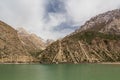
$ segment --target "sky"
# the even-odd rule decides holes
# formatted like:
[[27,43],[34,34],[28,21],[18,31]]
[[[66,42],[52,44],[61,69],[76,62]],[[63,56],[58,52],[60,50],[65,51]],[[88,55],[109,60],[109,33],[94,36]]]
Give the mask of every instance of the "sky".
[[52,39],[57,40],[55,39],[61,38],[69,34],[80,27],[82,25],[88,20],[98,14],[111,10],[115,9],[120,8],[120,0],[0,0],[0,20],[4,21],[5,22],[15,28],[22,27],[24,28],[28,31],[36,34],[40,37],[46,40],[47,39]]

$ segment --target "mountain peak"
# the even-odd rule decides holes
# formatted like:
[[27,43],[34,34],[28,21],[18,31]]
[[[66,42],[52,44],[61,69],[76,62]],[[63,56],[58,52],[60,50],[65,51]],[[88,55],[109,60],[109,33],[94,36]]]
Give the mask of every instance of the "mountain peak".
[[84,31],[89,30],[100,32],[105,33],[120,34],[120,9],[114,9],[116,10],[109,11],[105,13],[101,14],[98,15],[94,17],[89,20],[83,25],[79,28],[81,29],[76,30],[75,33]]

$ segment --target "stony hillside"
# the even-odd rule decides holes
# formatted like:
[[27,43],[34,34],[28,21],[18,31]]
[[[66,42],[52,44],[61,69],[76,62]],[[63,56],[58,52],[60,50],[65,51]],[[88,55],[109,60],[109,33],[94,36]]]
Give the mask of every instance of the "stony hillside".
[[41,50],[45,49],[46,45],[45,41],[44,43],[43,40],[41,38],[36,35],[32,33],[27,32],[24,28],[19,28],[17,29],[19,38],[21,41],[23,45],[29,53],[33,55],[33,56],[37,56],[37,52],[38,54]]
[[92,18],[88,21],[86,23],[73,33],[69,35],[64,38],[53,43],[44,50],[39,56],[40,62],[43,63],[74,63],[91,62],[120,62],[120,9],[116,9],[116,10],[111,11],[98,15],[97,16]]
[[105,33],[116,34],[120,34],[120,9],[116,9],[116,10],[109,11],[105,13],[98,15],[92,18],[88,21],[82,26],[81,27],[80,29],[76,30],[76,32],[79,32],[87,30],[100,31],[98,32]]
[[19,39],[17,33],[17,31],[10,26],[5,23],[1,21],[0,22],[0,63],[7,63],[11,62],[9,63],[25,62],[25,63],[27,62],[31,62],[33,59],[31,56],[26,50]]

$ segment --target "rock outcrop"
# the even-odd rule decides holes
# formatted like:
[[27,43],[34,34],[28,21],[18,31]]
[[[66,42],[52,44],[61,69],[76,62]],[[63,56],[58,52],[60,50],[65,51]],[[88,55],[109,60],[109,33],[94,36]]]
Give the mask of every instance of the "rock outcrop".
[[73,33],[60,40],[57,41],[48,46],[39,56],[40,62],[43,63],[76,63],[91,62],[89,63],[98,62],[120,62],[120,9],[118,9],[104,13],[92,18],[88,21],[86,23]]

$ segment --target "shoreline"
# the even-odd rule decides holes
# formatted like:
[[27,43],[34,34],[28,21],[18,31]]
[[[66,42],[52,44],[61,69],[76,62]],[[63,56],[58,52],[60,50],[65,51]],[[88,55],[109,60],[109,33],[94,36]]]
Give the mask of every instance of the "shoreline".
[[[78,63],[75,65],[80,64],[120,64],[120,62],[100,62],[96,63]],[[36,63],[32,62],[34,63],[0,63],[1,64],[43,64],[45,63],[34,62]],[[60,64],[76,64],[74,63],[57,63]],[[56,63],[50,63],[50,65],[53,64],[54,64]],[[56,64],[56,65],[57,65],[58,64]],[[48,64],[49,64],[49,63],[48,63]]]
[[120,62],[100,62],[102,63],[97,63],[100,64],[120,64]]
[[6,63],[0,63],[1,64],[41,64],[38,62],[27,62],[29,63],[25,62],[27,63],[22,62],[24,63],[20,62],[22,63],[17,62],[19,63],[8,63],[4,62]]

